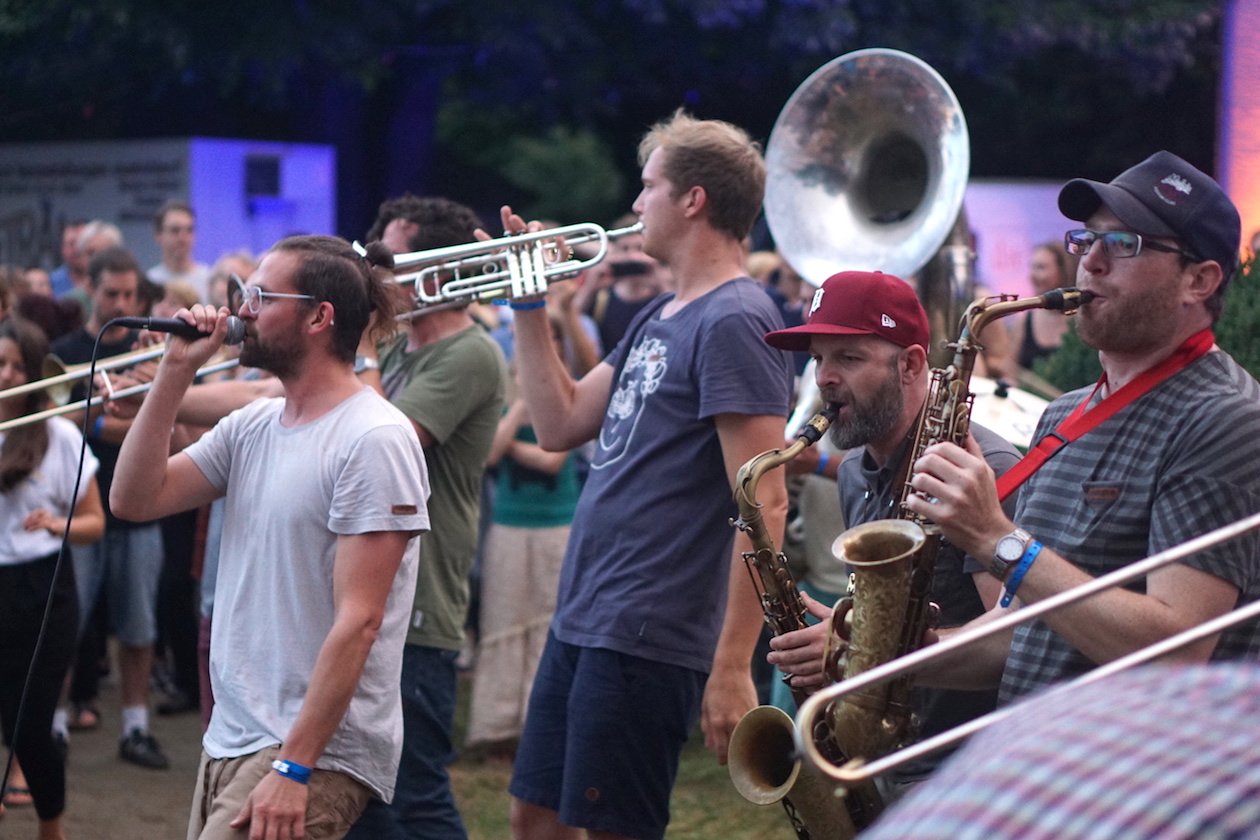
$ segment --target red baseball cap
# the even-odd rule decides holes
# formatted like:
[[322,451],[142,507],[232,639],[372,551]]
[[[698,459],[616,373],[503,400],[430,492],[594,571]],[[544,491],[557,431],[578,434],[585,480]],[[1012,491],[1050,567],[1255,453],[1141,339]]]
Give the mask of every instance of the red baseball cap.
[[808,351],[811,337],[818,335],[875,335],[903,347],[918,345],[927,350],[930,341],[927,317],[912,286],[901,278],[880,272],[849,271],[836,274],[827,279],[815,293],[804,325],[767,333],[763,338],[770,346],[787,351]]

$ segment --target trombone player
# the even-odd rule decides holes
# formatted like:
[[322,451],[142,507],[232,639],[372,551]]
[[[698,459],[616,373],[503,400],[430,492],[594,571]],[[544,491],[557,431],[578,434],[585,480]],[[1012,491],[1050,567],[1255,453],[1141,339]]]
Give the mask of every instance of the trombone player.
[[[990,574],[1005,585],[1004,602],[1033,603],[1260,510],[1260,385],[1213,341],[1212,327],[1222,311],[1225,290],[1238,267],[1240,224],[1238,211],[1216,181],[1172,153],[1159,152],[1105,183],[1075,178],[1060,190],[1059,209],[1080,225],[1065,234],[1067,250],[1081,257],[1076,284],[1095,296],[1079,313],[1078,332],[1083,342],[1098,350],[1104,374],[1098,383],[1056,399],[1042,416],[1030,454],[999,483],[1004,491],[1022,478],[1014,522],[1002,513],[993,475],[973,449],[944,444],[930,447],[914,466],[912,509],[938,522],[950,541],[988,562]],[[1254,532],[1152,573],[1139,588],[1107,591],[957,657],[947,657],[923,676],[935,684],[999,686],[999,705],[1076,675],[1260,597],[1260,542]],[[1173,654],[1181,661],[1255,657],[1260,651],[1260,629],[1237,626]]]

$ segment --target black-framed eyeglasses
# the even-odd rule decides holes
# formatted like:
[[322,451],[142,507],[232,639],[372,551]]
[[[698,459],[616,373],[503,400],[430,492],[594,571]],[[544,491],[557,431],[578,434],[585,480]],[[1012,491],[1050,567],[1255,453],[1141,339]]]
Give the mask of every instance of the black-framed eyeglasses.
[[1150,240],[1135,232],[1127,231],[1096,231],[1088,229],[1072,229],[1065,232],[1064,241],[1066,250],[1072,255],[1083,256],[1089,252],[1095,241],[1101,241],[1105,255],[1112,258],[1131,258],[1140,255],[1144,249],[1155,251],[1178,254],[1191,261],[1196,262],[1200,261],[1197,256],[1183,249]]
[[229,276],[234,286],[229,295],[229,310],[239,315],[243,312],[255,316],[259,314],[264,299],[287,299],[316,301],[313,295],[267,292],[256,285],[244,283],[239,276],[234,273]]

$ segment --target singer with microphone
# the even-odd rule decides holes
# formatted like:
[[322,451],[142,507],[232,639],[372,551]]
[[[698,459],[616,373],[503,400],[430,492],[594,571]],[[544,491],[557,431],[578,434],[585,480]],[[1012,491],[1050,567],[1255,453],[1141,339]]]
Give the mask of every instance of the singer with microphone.
[[147,522],[224,498],[224,521],[210,650],[210,669],[215,705],[204,743],[187,836],[207,840],[241,836],[341,838],[371,798],[392,799],[402,743],[402,708],[398,688],[418,562],[418,535],[428,530],[428,479],[422,450],[408,419],[352,372],[356,349],[369,321],[393,326],[398,300],[388,272],[393,257],[383,245],[370,246],[365,259],[336,237],[300,236],[281,240],[265,256],[241,294],[236,315],[244,325],[240,364],[272,372],[283,387],[283,396],[256,400],[227,416],[187,449],[169,457],[165,450],[183,398],[201,365],[221,346],[229,331],[229,311],[198,305],[177,314],[192,330],[173,334],[121,453],[109,500],[118,515]]
[[[132,421],[109,415],[99,406],[92,408],[85,434],[100,465],[97,475],[106,516],[105,536],[95,544],[75,547],[73,553],[78,596],[81,634],[94,633],[88,620],[103,591],[108,591],[108,625],[117,637],[122,711],[119,752],[120,759],[149,769],[166,769],[170,763],[149,727],[150,684],[157,633],[156,605],[163,558],[161,527],[155,523],[140,524],[117,518],[107,502],[121,443]],[[100,251],[88,265],[91,312],[84,326],[54,341],[50,350],[68,365],[91,361],[95,347],[98,360],[132,351],[138,332],[111,321],[138,314],[141,269],[130,252],[119,246]],[[85,725],[95,719],[97,668],[94,660],[78,669],[70,690],[75,720]],[[53,726],[63,738],[68,738],[66,714],[58,714]],[[86,396],[86,384],[80,384],[70,398],[75,401]],[[84,648],[96,649],[89,639]]]

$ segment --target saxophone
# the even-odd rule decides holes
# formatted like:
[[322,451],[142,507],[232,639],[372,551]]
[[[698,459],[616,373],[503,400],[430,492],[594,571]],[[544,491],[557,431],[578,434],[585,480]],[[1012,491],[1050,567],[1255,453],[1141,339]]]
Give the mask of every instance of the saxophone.
[[[974,395],[968,389],[977,354],[983,349],[978,340],[979,331],[996,319],[1031,309],[1051,309],[1070,315],[1094,296],[1091,292],[1069,287],[1022,299],[1004,295],[975,301],[963,315],[960,337],[948,347],[954,351],[953,361],[943,369],[932,369],[928,393],[918,419],[913,443],[902,468],[899,519],[869,522],[844,531],[834,543],[833,554],[852,569],[849,595],[838,602],[832,616],[824,668],[834,681],[847,679],[919,648],[925,631],[935,623],[939,609],[930,599],[931,579],[941,538],[939,526],[907,509],[905,502],[914,491],[909,482],[912,465],[933,443],[950,442],[963,446],[969,432]],[[876,758],[914,738],[914,724],[909,701],[910,680],[905,678],[846,696],[830,706],[824,714],[838,751],[849,757]]]
[[[781,802],[799,840],[808,840],[811,826],[819,836],[849,838],[872,821],[882,807],[873,787],[853,790],[844,798],[836,797],[833,786],[814,768],[805,764],[795,755],[793,719],[775,706],[760,706],[747,713],[733,730],[728,752],[728,765],[733,784],[743,797],[759,805]],[[808,420],[791,446],[761,452],[738,470],[734,495],[740,515],[730,523],[748,536],[753,549],[742,554],[762,607],[764,619],[773,636],[804,628],[807,611],[783,553],[777,549],[765,525],[755,489],[764,473],[788,462],[821,438],[837,414],[828,406]],[[830,746],[834,741],[824,732],[813,733],[815,742],[837,762],[844,760]],[[804,702],[807,693],[793,687],[792,694],[798,705]]]

